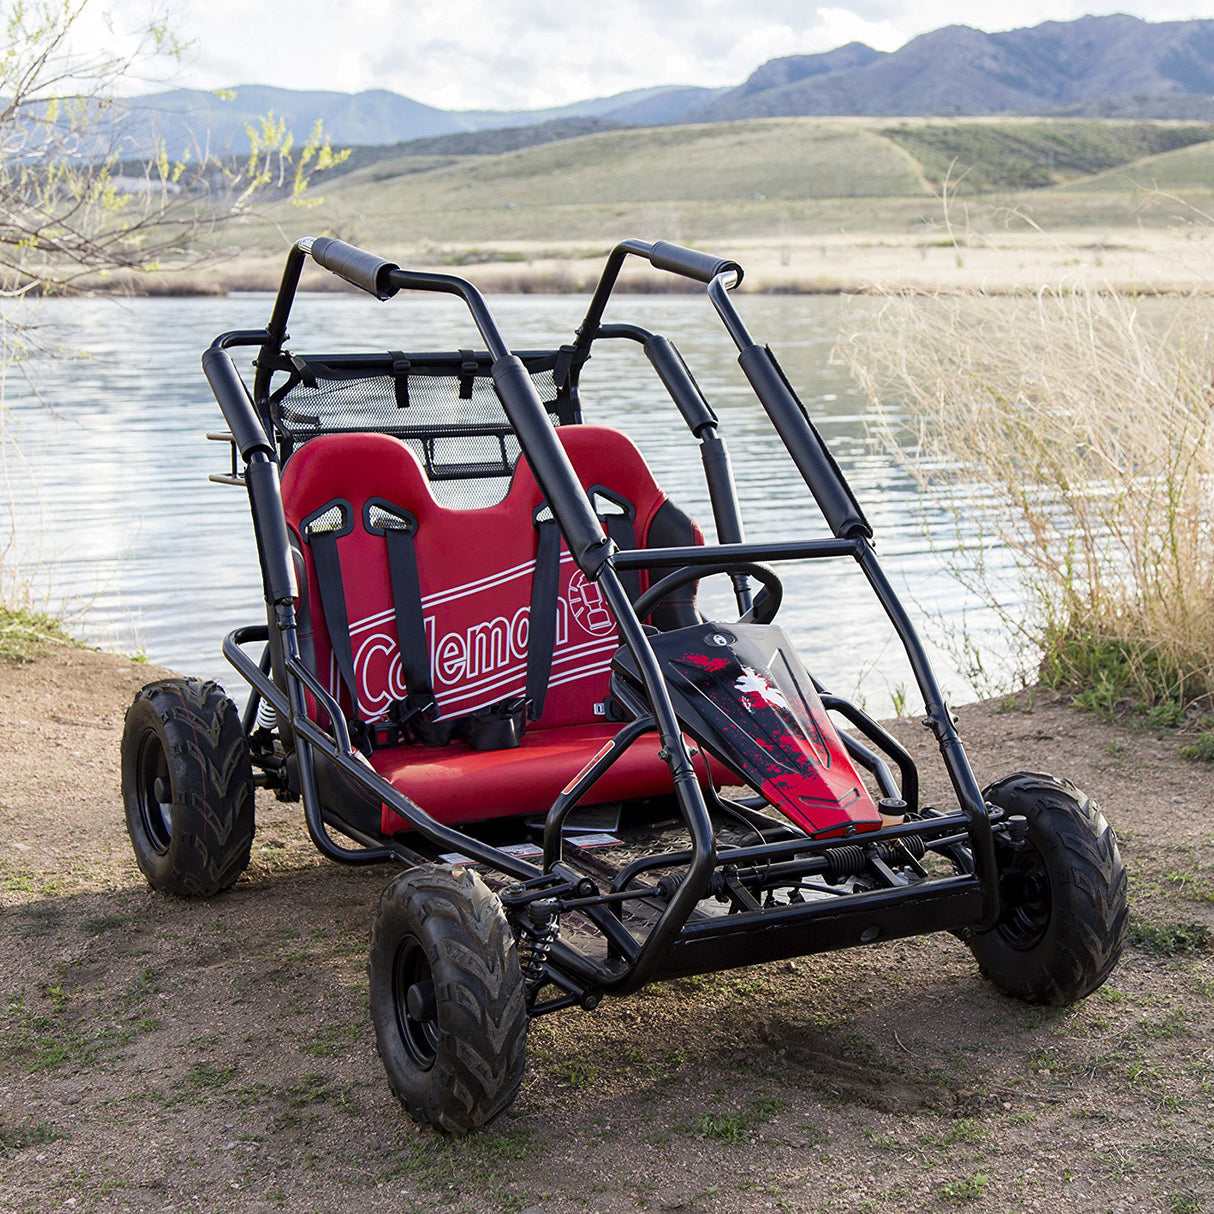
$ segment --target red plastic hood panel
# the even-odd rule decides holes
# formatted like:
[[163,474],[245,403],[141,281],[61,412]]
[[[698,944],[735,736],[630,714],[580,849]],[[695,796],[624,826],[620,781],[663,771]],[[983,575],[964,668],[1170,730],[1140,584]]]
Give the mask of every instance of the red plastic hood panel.
[[[782,629],[769,625],[708,623],[651,637],[681,722],[701,744],[801,828],[813,835],[841,833],[847,828],[876,829],[881,825],[880,813],[858,775],[806,671]],[[615,657],[615,671],[637,686],[638,682],[630,656],[623,650]]]

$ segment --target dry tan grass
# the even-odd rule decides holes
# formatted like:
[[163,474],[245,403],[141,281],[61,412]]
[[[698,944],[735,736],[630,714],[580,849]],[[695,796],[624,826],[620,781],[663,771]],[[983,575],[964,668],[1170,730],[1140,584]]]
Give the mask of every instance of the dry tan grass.
[[[432,269],[466,276],[488,293],[584,293],[592,289],[614,240],[632,236],[650,240],[671,239],[739,260],[746,271],[742,292],[799,293],[879,292],[894,289],[1001,294],[1034,294],[1044,284],[1086,283],[1092,290],[1116,289],[1137,292],[1209,292],[1213,227],[1198,221],[1168,229],[1136,229],[1124,221],[1039,231],[1023,222],[979,232],[971,229],[954,245],[943,222],[877,222],[879,217],[856,214],[856,225],[846,229],[809,221],[789,224],[783,234],[739,233],[731,230],[677,231],[679,225],[624,217],[605,228],[601,239],[580,246],[553,221],[561,240],[501,240],[489,225],[478,242],[381,240],[374,235],[356,237],[366,247],[412,269]],[[284,235],[251,234],[246,249],[219,252],[206,270],[106,279],[87,284],[88,289],[132,293],[208,294],[277,288],[289,243]],[[652,272],[639,263],[629,264],[621,280],[622,290],[703,289],[697,284]],[[330,274],[309,270],[302,285],[309,290],[348,289]],[[308,214],[296,215],[292,236],[320,234],[324,225]]]
[[[913,471],[934,493],[945,496],[970,547],[993,534],[1015,554],[1027,617],[1022,627],[1063,674],[1091,682],[1091,655],[1113,653],[1136,668],[1139,697],[1182,702],[1214,690],[1214,351],[1209,304],[1192,300],[1157,303],[1147,309],[1130,297],[1077,288],[1044,290],[1032,298],[997,299],[981,294],[926,298],[893,293],[866,332],[845,343],[846,355],[886,428],[910,427],[916,446]],[[984,590],[998,600],[1001,591],[988,579]]]

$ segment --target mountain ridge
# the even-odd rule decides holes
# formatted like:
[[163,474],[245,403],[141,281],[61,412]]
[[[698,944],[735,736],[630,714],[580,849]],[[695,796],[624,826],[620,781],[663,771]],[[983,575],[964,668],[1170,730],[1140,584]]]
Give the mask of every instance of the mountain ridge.
[[[292,90],[251,83],[213,92],[180,89],[128,99],[127,146],[144,150],[161,139],[172,154],[204,149],[219,154],[239,152],[246,124],[271,111],[302,137],[320,121],[334,145],[374,147],[508,129],[537,128],[536,138],[563,138],[592,120],[605,128],[731,121],[760,117],[1065,115],[1192,119],[1214,116],[1214,19],[1150,22],[1123,13],[989,33],[966,25],[951,25],[919,35],[894,52],[883,52],[855,41],[825,52],[784,56],[762,63],[738,86],[724,89],[690,85],[660,85],[538,110],[443,110],[382,88],[351,94],[325,90]],[[476,153],[478,141],[461,138],[450,154]]]

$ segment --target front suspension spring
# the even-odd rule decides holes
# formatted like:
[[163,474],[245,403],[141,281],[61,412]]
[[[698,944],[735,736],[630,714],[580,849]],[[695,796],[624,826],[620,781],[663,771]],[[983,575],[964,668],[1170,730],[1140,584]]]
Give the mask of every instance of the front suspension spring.
[[559,935],[559,920],[557,903],[551,899],[542,899],[529,904],[520,916],[518,938],[522,975],[528,989],[534,993],[544,981],[546,961]]

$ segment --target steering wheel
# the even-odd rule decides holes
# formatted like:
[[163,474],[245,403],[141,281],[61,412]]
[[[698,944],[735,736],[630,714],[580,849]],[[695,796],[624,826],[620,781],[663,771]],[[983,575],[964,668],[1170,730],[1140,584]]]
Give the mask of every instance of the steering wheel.
[[633,604],[639,620],[650,614],[659,601],[679,587],[708,576],[724,573],[735,573],[750,576],[762,583],[763,589],[752,607],[740,617],[739,622],[766,624],[773,620],[782,602],[783,586],[776,572],[768,565],[753,562],[736,561],[704,566],[685,566],[672,572],[650,586]]

